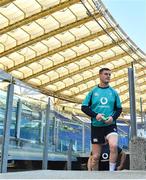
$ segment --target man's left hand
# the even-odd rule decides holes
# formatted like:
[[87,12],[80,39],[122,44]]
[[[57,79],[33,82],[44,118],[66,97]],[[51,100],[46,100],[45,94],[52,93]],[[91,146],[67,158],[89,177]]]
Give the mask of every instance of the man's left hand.
[[108,120],[104,121],[106,125],[107,124],[111,124],[113,121],[113,117],[111,116],[109,116]]

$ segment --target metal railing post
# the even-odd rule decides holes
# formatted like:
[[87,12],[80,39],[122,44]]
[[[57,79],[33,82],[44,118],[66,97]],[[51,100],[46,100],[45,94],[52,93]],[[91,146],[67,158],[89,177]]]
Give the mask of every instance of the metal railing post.
[[14,93],[14,88],[13,79],[11,79],[11,83],[8,86],[7,96],[6,105],[6,111],[4,125],[4,131],[3,140],[2,147],[1,164],[1,173],[6,173],[7,171],[8,155],[9,142],[10,134],[10,127],[12,116],[13,99]]
[[136,118],[136,111],[135,96],[135,92],[134,77],[134,73],[133,68],[128,68],[128,74],[129,86],[129,90],[130,106],[130,111],[131,127],[131,139],[134,139],[132,138],[137,137],[137,133]]
[[22,105],[22,101],[19,99],[17,103],[17,107],[16,116],[16,130],[15,134],[17,135],[15,135],[18,140],[20,137],[20,129],[21,119]]
[[48,149],[49,141],[48,143],[49,139],[49,131],[50,117],[50,99],[49,97],[46,111],[46,124],[45,128],[44,141],[44,147],[43,156],[42,169],[45,169],[46,170],[48,166]]
[[72,168],[72,141],[70,141],[68,149],[67,163],[67,170],[71,170]]
[[85,123],[83,121],[82,130],[82,151],[84,154],[85,150]]

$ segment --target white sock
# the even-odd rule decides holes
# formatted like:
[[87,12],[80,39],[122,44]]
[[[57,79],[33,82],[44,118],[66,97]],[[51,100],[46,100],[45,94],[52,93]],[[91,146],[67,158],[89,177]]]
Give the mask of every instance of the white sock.
[[110,161],[109,166],[109,171],[115,171],[116,165],[116,163],[111,163]]

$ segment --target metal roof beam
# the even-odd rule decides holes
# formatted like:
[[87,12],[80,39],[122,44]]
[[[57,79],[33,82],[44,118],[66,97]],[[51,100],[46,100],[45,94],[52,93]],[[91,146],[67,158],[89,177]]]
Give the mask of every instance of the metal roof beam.
[[[66,90],[70,89],[74,87],[76,87],[84,83],[84,84],[90,81],[91,80],[96,80],[98,75],[93,75],[95,76],[92,76],[88,78],[85,79],[73,84],[58,90],[59,91],[56,91],[54,92],[59,93]],[[123,74],[125,75],[121,75],[117,77],[114,77],[111,81],[111,82],[114,81],[121,79],[127,76],[127,74]],[[111,68],[112,72],[113,72],[113,71]]]
[[[40,87],[44,87],[50,85],[48,84],[53,84],[59,81],[63,81],[65,79],[73,76],[79,73],[81,73],[88,70],[95,68],[97,66],[99,66],[97,65],[101,63],[98,62],[96,63],[91,65],[83,68],[78,69],[80,70],[75,71],[63,76],[47,82],[39,86]],[[100,62],[104,64],[104,62],[108,62],[106,61],[110,62],[112,60],[116,60],[126,56],[128,54],[126,53],[122,53],[120,54],[115,56],[104,60]]]
[[[74,98],[70,96],[60,94],[53,91],[48,90],[43,88],[42,89],[41,87],[40,92],[46,95],[61,99],[61,100],[66,101],[73,103],[81,104],[82,102],[82,100],[77,98]],[[126,100],[122,101],[122,104],[127,102],[129,99],[128,97]],[[36,86],[34,85],[30,85],[34,88],[36,88]],[[126,82],[121,83],[123,84]]]
[[[43,94],[57,98],[58,98],[65,101],[73,103],[81,104],[82,100],[72,97],[68,96],[69,95],[58,94],[53,91],[42,88],[40,88],[39,91]],[[30,84],[31,87],[36,88],[37,88],[37,86]]]
[[[129,97],[123,101],[122,100],[122,104],[126,104],[129,100]],[[140,93],[145,93],[146,91],[146,90],[144,90]],[[128,88],[127,90],[126,94],[128,92]],[[143,85],[143,83],[139,84],[142,85]],[[145,101],[144,99],[143,103]],[[142,79],[142,76],[141,77]],[[125,89],[125,91],[126,91],[126,90]]]
[[13,2],[15,0],[0,0],[0,6],[3,6]]
[[[126,104],[128,101],[129,103],[129,97],[127,98],[126,99],[122,101],[122,102],[123,107],[125,103]],[[130,104],[129,105],[130,107]]]
[[[72,97],[77,96],[86,92],[88,92],[96,85],[93,86],[88,88],[81,91],[77,93],[73,93],[75,94],[70,97]],[[127,85],[127,82],[129,81],[124,81],[124,82],[118,85],[113,86],[113,88],[117,88],[123,85]]]
[[[76,95],[82,94],[86,92],[87,92],[92,89],[92,88],[96,85],[92,86],[79,92],[74,94],[73,96],[78,96]],[[117,85],[113,86],[113,88],[119,88],[120,87],[128,84],[128,80],[124,81],[124,82]]]
[[[128,102],[129,101],[129,97],[124,100],[120,102],[122,102],[122,106]],[[129,103],[129,107],[130,109],[130,105]]]
[[[104,34],[104,31],[99,31],[101,32],[98,32],[92,35],[85,37],[73,42],[67,44],[58,48],[54,49],[53,50],[43,54],[39,56],[32,58],[34,59],[29,59],[28,61],[21,63],[11,68],[7,69],[7,72],[10,72],[14,70],[22,67],[32,63],[40,60],[49,56],[51,56],[61,51],[63,51],[67,49],[77,45],[85,42],[94,38],[98,36],[100,36]],[[33,78],[33,76],[38,76],[44,73],[41,72],[41,71],[37,73],[33,75],[32,75],[29,77],[24,78],[24,80],[27,80]]]
[[[71,96],[71,97],[76,96],[80,94],[82,94],[86,92],[87,92],[92,89],[95,85],[93,86],[89,87],[91,88],[84,89],[84,90],[77,93]],[[122,83],[115,86],[112,87],[114,88],[119,88],[120,87],[128,84],[128,79]],[[113,68],[119,70],[123,69],[123,66],[121,66],[117,68]],[[141,75],[137,77],[139,78],[139,79],[144,77]],[[129,65],[131,64],[130,62]],[[125,64],[124,66],[126,66]],[[128,75],[127,76],[128,78]]]
[[10,72],[17,69],[30,64],[34,62],[36,62],[42,59],[52,55],[60,51],[62,51],[66,49],[68,49],[68,48],[73,46],[74,43],[74,45],[78,43],[79,43],[79,41],[75,41],[75,42],[67,44],[51,51],[43,54],[41,55],[28,60],[13,67],[6,70],[8,72]]
[[[47,73],[51,71],[59,68],[63,66],[65,66],[74,62],[79,61],[79,60],[91,55],[107,50],[115,46],[115,44],[113,43],[102,47],[95,50],[90,51],[84,54],[71,59],[66,60],[66,61],[53,66],[46,69],[30,76],[21,80],[25,81],[28,80],[32,78],[34,78],[40,75]],[[122,40],[120,40],[116,43],[121,43],[125,42]],[[31,59],[31,61],[35,62],[36,62],[36,58],[35,58]],[[11,68],[9,69],[7,70],[9,73],[10,69],[11,69],[11,72],[12,70],[12,68]],[[52,54],[54,54],[54,52],[49,52]],[[15,68],[17,66],[16,64]],[[32,60],[34,59],[34,61]],[[37,59],[38,61],[38,58]]]
[[[15,52],[21,49],[29,46],[36,43],[48,38],[56,35],[63,32],[75,27],[85,23],[94,19],[91,17],[87,17],[82,19],[69,24],[62,27],[57,28],[59,29],[52,30],[52,31],[45,34],[41,36],[39,36],[35,38],[25,42],[12,48],[5,51],[1,53],[0,52],[0,57],[2,57],[10,54],[11,53]],[[99,15],[98,13],[99,17],[102,17]],[[62,47],[64,47],[63,45]]]
[[[15,29],[20,27],[24,25],[32,22],[36,20],[45,16],[47,16],[57,11],[61,10],[74,4],[80,2],[80,0],[67,0],[69,1],[65,1],[54,6],[44,10],[40,12],[26,18],[12,24],[8,25],[8,26],[1,29],[0,30],[0,35],[1,35]],[[0,3],[0,5],[6,2],[8,3],[12,1],[13,0],[1,0]]]
[[[126,104],[128,101],[129,103],[129,98],[125,99],[123,102],[122,100],[122,105],[123,107],[125,103]],[[143,103],[146,103],[146,100],[143,100]],[[129,105],[130,107],[130,104]]]
[[[93,39],[100,36],[105,35],[105,32],[104,31],[100,31],[100,32],[95,33],[80,39],[70,43],[58,48],[55,50],[50,51],[50,52],[48,53],[52,55],[52,51],[54,55],[56,53],[59,51],[63,51],[67,49],[80,44]],[[39,72],[38,72],[32,75],[25,78],[22,79],[26,81],[28,80],[36,77],[42,74],[43,74],[45,73],[41,71]],[[114,29],[112,28],[108,28],[108,32],[109,30],[110,32]]]
[[[44,87],[50,84],[57,83],[55,82],[61,81],[65,79],[75,75],[79,73],[79,72],[81,73],[87,70],[89,70],[95,67],[96,66],[104,65],[105,64],[113,60],[113,61],[121,58],[127,55],[127,53],[123,53],[121,54],[120,54],[116,56],[112,57],[108,59],[106,59],[102,61],[91,65],[80,69],[74,72],[68,74],[62,77],[58,78],[55,79],[41,85],[38,87]],[[126,68],[127,66],[127,68],[132,64],[130,63],[127,64],[122,66],[124,68]],[[120,68],[116,68],[112,69],[112,72],[115,72],[121,69],[122,68],[118,69]]]
[[[97,75],[96,75],[94,76],[93,76],[81,81],[73,84],[64,88],[60,89],[61,90],[55,91],[55,92],[59,93],[66,90],[70,89],[74,87],[76,87],[84,83],[86,83],[90,81],[91,80],[96,80],[97,79]],[[126,75],[123,75],[116,77],[111,80],[114,81],[115,79],[115,81],[124,77],[126,77]]]
[[[129,92],[129,88],[125,89],[125,90],[120,92],[120,96],[125,94]],[[140,90],[140,94],[145,94],[146,93],[146,89],[141,91]],[[139,86],[146,85],[146,84],[140,83]]]

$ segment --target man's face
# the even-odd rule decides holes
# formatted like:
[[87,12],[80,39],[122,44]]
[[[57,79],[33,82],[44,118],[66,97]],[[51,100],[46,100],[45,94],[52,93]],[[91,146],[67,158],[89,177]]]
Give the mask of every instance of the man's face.
[[100,81],[103,83],[108,84],[110,82],[111,72],[111,71],[104,70],[100,75],[99,73]]

